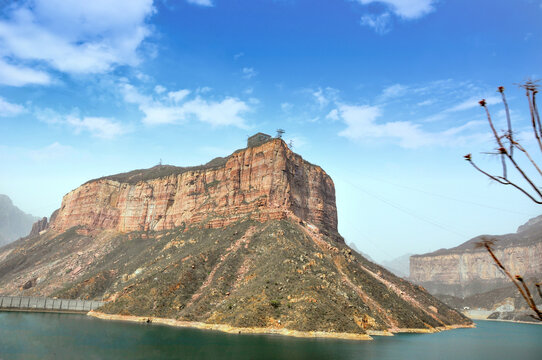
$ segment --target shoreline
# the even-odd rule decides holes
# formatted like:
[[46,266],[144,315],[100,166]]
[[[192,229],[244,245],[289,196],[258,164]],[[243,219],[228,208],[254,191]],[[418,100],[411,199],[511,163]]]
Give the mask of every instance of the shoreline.
[[52,313],[73,314],[79,314],[84,315],[88,313],[90,311],[84,310],[86,311],[76,310],[68,310],[46,309],[36,309],[14,308],[0,308],[0,313],[3,312],[22,312],[43,313]]
[[525,324],[542,325],[542,321],[536,322],[527,321],[513,320],[497,319],[477,318],[478,319],[471,318],[472,320],[481,321],[486,321],[501,322],[514,323]]
[[147,323],[164,325],[183,328],[189,328],[218,331],[231,334],[280,335],[301,338],[324,338],[348,340],[365,341],[373,340],[373,336],[394,336],[395,333],[435,333],[443,331],[464,328],[474,328],[476,324],[468,325],[450,325],[431,329],[401,328],[390,331],[369,331],[365,334],[346,333],[317,331],[303,331],[280,328],[241,328],[223,324],[209,324],[201,322],[182,321],[165,318],[126,315],[110,314],[94,311],[89,311],[86,315],[104,320],[123,321],[141,323]]
[[479,315],[469,314],[465,312],[461,313],[474,321],[476,320],[487,321],[492,321],[503,322],[516,323],[529,324],[542,325],[542,321],[529,321],[517,320],[497,319],[487,319],[489,318],[482,316],[484,315]]

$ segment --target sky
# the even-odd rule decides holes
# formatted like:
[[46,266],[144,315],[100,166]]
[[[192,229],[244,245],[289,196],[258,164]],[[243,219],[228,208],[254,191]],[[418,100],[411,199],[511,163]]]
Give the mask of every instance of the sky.
[[8,195],[19,208],[36,216],[47,216],[61,204],[62,196],[92,178],[162,164],[182,166],[198,165],[246,146],[246,137],[260,131],[274,135],[277,128],[285,129],[284,139],[307,160],[321,166],[335,181],[340,233],[350,242],[379,262],[408,253],[423,253],[457,245],[477,235],[514,232],[518,226],[541,213],[541,208],[513,189],[493,183],[464,162],[463,155],[472,153],[478,164],[489,171],[499,173],[499,159],[487,153],[495,149],[485,115],[477,102],[485,97],[498,129],[505,127],[504,108],[496,89],[504,85],[516,132],[525,147],[534,149],[525,94],[517,84],[542,77],[542,0],[127,0],[82,2],[73,0],[0,1],[0,192]]

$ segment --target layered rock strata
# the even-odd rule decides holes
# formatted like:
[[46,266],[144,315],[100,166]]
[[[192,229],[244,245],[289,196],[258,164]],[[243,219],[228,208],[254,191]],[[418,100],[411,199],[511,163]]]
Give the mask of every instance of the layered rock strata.
[[[337,233],[337,218],[334,185],[330,177],[318,166],[312,165],[290,150],[281,139],[273,139],[259,146],[239,150],[217,165],[210,165],[197,168],[179,168],[168,176],[134,182],[122,174],[91,181],[72,191],[63,198],[62,205],[50,228],[59,233],[65,231],[74,226],[81,226],[91,229],[107,229],[124,232],[171,229],[183,225],[203,223],[210,228],[222,227],[247,216],[261,221],[286,218],[290,213],[325,230]],[[151,172],[158,169],[154,168],[140,172]]]
[[498,236],[479,236],[455,248],[437,251],[432,253],[410,256],[410,279],[422,285],[432,293],[450,295],[462,298],[496,289],[510,284],[504,273],[498,268],[485,249],[477,247],[476,244],[483,239],[490,239],[495,240],[494,253],[511,273],[521,275],[526,278],[535,277],[542,277],[542,223],[534,220],[541,217],[532,220],[518,229],[517,233]]

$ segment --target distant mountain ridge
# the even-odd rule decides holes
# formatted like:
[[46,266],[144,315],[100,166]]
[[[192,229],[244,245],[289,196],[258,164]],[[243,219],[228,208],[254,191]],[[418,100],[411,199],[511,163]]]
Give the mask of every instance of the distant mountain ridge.
[[496,255],[511,272],[525,277],[542,276],[542,215],[532,219],[518,228],[518,232],[504,235],[481,235],[467,241],[459,246],[449,249],[441,249],[431,253],[410,256],[410,279],[420,284],[434,294],[442,294],[455,296],[460,298],[495,289],[507,285],[509,281],[495,264],[485,249],[476,246],[483,238],[493,240]]
[[25,213],[13,204],[10,198],[6,195],[0,193],[0,246],[7,244],[17,239],[28,235],[34,222],[40,218]]
[[413,254],[408,253],[393,259],[381,262],[381,265],[396,275],[404,278],[408,278],[410,274],[410,257]]
[[[503,235],[483,235],[475,237],[456,247],[449,249],[441,249],[431,253],[410,256],[410,279],[452,306],[460,307],[476,308],[487,313],[498,312],[500,318],[518,318],[525,319],[526,304],[510,281],[498,267],[485,249],[475,246],[483,239],[488,239],[494,241],[494,252],[507,269],[514,275],[520,275],[531,284],[542,279],[542,215],[531,219],[524,224],[518,227],[517,232]],[[536,301],[541,301],[537,295]]]

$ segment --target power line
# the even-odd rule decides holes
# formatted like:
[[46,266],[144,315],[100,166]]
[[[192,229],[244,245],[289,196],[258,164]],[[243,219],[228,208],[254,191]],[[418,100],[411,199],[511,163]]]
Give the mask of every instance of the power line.
[[361,188],[361,187],[343,179],[340,179],[344,182],[368,195],[396,209],[404,213],[441,229],[448,232],[456,235],[464,239],[468,237],[467,236],[445,225],[438,223],[436,220],[423,216],[417,214],[412,210],[395,203],[379,195],[372,193],[365,189]]
[[535,215],[523,212],[502,208],[492,206],[478,203],[462,199],[459,199],[445,195],[439,194],[434,193],[420,189],[401,184],[397,184],[383,179],[378,178],[368,175],[362,175],[358,173],[358,175],[389,184],[394,186],[416,191],[422,193],[429,195],[446,199],[454,201],[468,204],[486,208],[506,212],[522,215],[535,216]]

